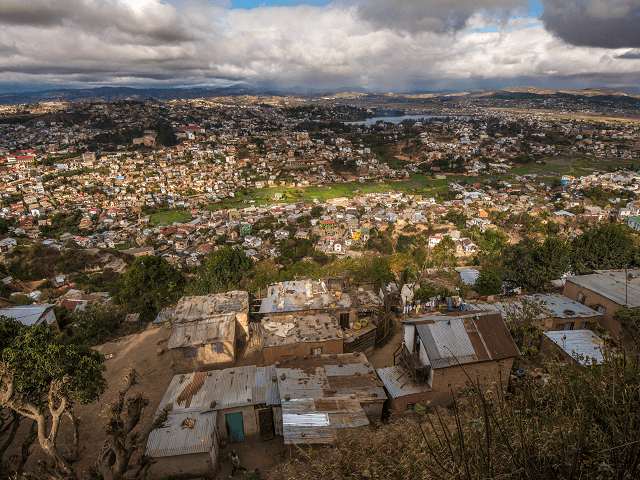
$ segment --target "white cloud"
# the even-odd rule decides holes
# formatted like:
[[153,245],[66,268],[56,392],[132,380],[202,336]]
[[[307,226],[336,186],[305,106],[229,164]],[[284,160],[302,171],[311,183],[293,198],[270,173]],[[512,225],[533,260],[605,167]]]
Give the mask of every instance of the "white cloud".
[[[507,19],[472,10],[462,0],[456,4],[465,13],[464,28],[458,31],[392,28],[362,19],[362,5],[332,4],[326,7],[264,7],[250,10],[228,9],[226,0],[216,3],[194,0],[173,6],[157,0],[33,0],[27,4],[12,0],[4,0],[0,7],[0,83],[16,82],[88,84],[218,84],[222,81],[243,81],[282,87],[301,85],[317,88],[361,86],[380,91],[395,91],[487,81],[550,80],[583,76],[608,78],[637,78],[638,66],[626,49],[618,50],[571,46],[545,29],[543,24],[526,27],[537,19],[527,18]],[[484,6],[501,7],[507,1],[484,1]],[[493,27],[497,32],[479,32],[477,28]]]

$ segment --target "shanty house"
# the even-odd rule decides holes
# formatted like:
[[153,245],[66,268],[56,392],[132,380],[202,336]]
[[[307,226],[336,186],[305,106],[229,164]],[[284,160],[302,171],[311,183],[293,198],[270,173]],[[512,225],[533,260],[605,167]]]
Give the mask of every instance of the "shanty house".
[[[613,336],[617,337],[625,333],[621,324],[613,319],[615,311],[625,305],[633,309],[640,308],[640,269],[632,270],[613,270],[607,271],[601,270],[589,275],[567,277],[562,294],[604,315],[600,324]],[[626,337],[631,337],[627,332]]]
[[363,354],[316,355],[300,358],[293,357],[276,366],[278,386],[281,398],[283,434],[286,444],[302,444],[307,445],[332,443],[335,439],[349,432],[351,428],[363,428],[380,420],[386,396],[374,369]]
[[545,331],[589,329],[599,324],[603,318],[603,314],[562,295],[556,294],[539,295],[519,297],[489,304],[479,305],[483,310],[492,310],[502,314],[504,318],[510,315],[516,315],[531,314],[535,324]]
[[278,357],[330,354],[338,354],[343,353],[343,334],[336,318],[326,313],[309,314],[304,312],[300,314],[280,315],[274,317],[268,316],[262,320],[262,347],[264,362],[267,366],[273,364]]
[[0,308],[0,315],[8,318],[12,318],[27,326],[41,325],[42,324],[53,325],[57,328],[57,322],[53,308],[55,305],[49,304],[44,305],[33,305],[17,306],[6,308]]
[[571,364],[577,364],[585,366],[593,364],[600,364],[604,361],[603,350],[603,340],[590,330],[575,330],[571,331],[552,331],[544,333],[541,349],[541,354],[547,358],[554,359]]
[[236,338],[248,329],[248,296],[246,292],[230,292],[225,294],[191,297],[184,297],[178,302],[171,320],[173,331],[168,343],[173,359],[178,371],[187,372],[233,365],[235,361]]
[[429,403],[444,405],[451,403],[456,396],[465,394],[471,386],[471,382],[477,382],[486,387],[495,383],[506,388],[514,359],[521,354],[512,339],[500,314],[486,314],[454,317],[436,316],[403,322],[404,334],[399,363],[393,367],[383,368],[377,371],[390,396],[389,407],[397,414],[402,414],[407,410],[411,410],[418,403],[425,406]]
[[216,471],[220,442],[232,443],[248,440],[268,440],[277,435],[284,436],[285,444],[327,444],[354,428],[363,428],[380,419],[386,396],[375,371],[364,355],[358,353],[345,355],[315,355],[304,358],[292,357],[281,364],[264,367],[249,366],[177,375],[173,379],[156,411],[156,417],[167,411],[167,420],[149,436],[145,453],[157,460],[149,472],[150,477],[160,479],[178,476],[212,476]]

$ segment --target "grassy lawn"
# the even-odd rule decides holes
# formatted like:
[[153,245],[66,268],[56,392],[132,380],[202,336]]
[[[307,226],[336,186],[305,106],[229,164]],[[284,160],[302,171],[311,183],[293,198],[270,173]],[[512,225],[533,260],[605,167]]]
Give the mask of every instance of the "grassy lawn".
[[191,216],[187,214],[180,212],[168,211],[151,215],[150,222],[153,226],[160,225],[171,225],[175,222],[185,223],[191,220]]

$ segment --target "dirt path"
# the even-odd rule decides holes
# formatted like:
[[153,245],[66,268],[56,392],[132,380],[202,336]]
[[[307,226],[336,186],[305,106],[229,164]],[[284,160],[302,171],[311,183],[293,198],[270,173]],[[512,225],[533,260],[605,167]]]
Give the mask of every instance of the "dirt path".
[[394,366],[394,360],[393,355],[403,341],[403,329],[400,320],[398,320],[393,322],[393,329],[394,327],[393,337],[381,348],[376,350],[371,354],[366,357],[376,370],[382,368]]

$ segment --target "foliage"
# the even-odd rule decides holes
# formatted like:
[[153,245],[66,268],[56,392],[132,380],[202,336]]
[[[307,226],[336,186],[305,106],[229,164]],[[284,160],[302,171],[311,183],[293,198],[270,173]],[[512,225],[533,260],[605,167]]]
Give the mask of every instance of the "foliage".
[[91,345],[96,345],[101,344],[115,336],[122,325],[125,313],[121,308],[100,304],[89,306],[82,310],[75,310],[69,313],[69,322],[78,330],[74,338],[77,343]]
[[494,253],[502,251],[509,243],[509,238],[502,231],[495,228],[488,228],[482,235],[478,242],[478,246],[485,252],[490,252]]
[[37,243],[31,246],[19,246],[7,255],[9,274],[21,280],[26,281],[40,280],[44,278],[52,277],[56,274],[77,272],[98,265],[99,261],[97,256],[78,248],[68,248],[61,251]]
[[640,254],[637,239],[626,226],[612,224],[593,228],[573,240],[571,247],[571,265],[576,274],[588,274],[596,270],[619,269],[626,265],[630,267],[640,265]]
[[311,216],[314,218],[319,218],[322,214],[324,210],[322,206],[317,205],[311,208]]
[[475,284],[474,289],[480,296],[485,296],[498,294],[501,290],[504,276],[502,269],[486,267],[481,270]]
[[464,228],[466,224],[468,217],[461,212],[454,210],[449,210],[442,218],[446,221],[451,223],[455,225],[460,229]]
[[636,310],[623,306],[616,310],[614,313],[613,319],[618,322],[628,330],[633,336],[636,340],[636,344],[640,338],[640,310]]
[[173,146],[178,143],[177,138],[171,126],[167,124],[160,123],[154,127],[157,135],[156,140],[161,144],[166,147]]
[[552,280],[560,278],[569,268],[569,258],[570,246],[560,238],[554,237],[549,237],[542,243],[536,239],[526,239],[514,245],[507,247],[504,252],[504,280],[507,285],[514,288],[519,287],[526,290],[537,292],[550,284]]
[[141,319],[146,320],[152,320],[159,310],[182,295],[186,282],[182,274],[171,266],[165,259],[152,256],[138,257],[127,270],[122,278],[115,282],[112,286],[110,292],[115,302],[121,304],[133,312],[140,313]]
[[212,253],[211,257],[201,266],[193,286],[193,290],[195,294],[202,295],[224,291],[239,289],[243,279],[247,276],[251,269],[253,262],[251,258],[247,257],[242,249],[231,247],[225,247],[219,249]]
[[[97,401],[106,388],[106,382],[101,374],[105,369],[103,355],[87,346],[76,344],[49,324],[27,327],[14,320],[0,319],[0,405],[31,419],[37,423],[38,440],[47,460],[41,464],[44,471],[51,479],[75,478],[75,473],[71,466],[80,453],[78,437],[79,422],[74,415],[74,405],[78,403],[84,405]],[[65,456],[61,453],[57,437],[63,416],[69,417],[74,431],[74,443]]]

